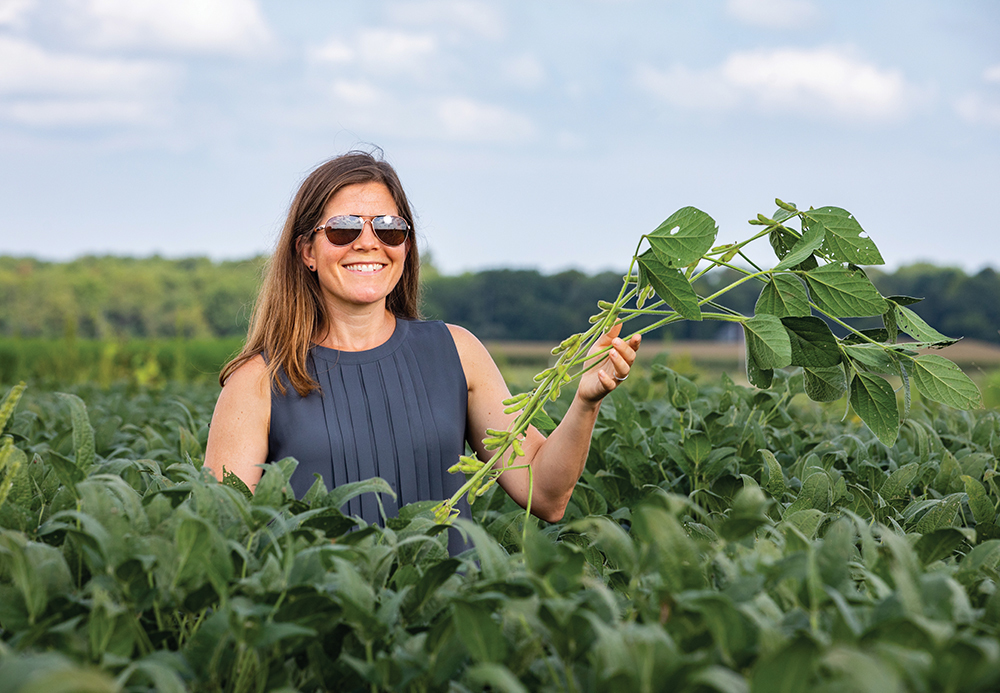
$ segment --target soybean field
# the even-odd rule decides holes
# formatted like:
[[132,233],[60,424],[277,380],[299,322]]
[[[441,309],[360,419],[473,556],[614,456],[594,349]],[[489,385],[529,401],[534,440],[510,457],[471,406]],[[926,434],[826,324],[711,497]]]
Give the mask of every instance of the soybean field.
[[[723,380],[702,385],[657,364],[611,395],[602,408],[586,470],[561,523],[528,522],[503,492],[490,489],[456,525],[476,548],[451,558],[429,503],[406,506],[382,526],[365,526],[338,510],[349,496],[391,492],[378,480],[292,498],[285,484],[295,462],[272,465],[252,499],[234,486],[218,483],[199,466],[217,388],[188,386],[157,389],[76,387],[66,394],[12,390],[4,402],[0,489],[0,691],[313,691],[546,691],[991,691],[1000,685],[1000,533],[997,523],[1000,415],[994,410],[957,411],[931,402],[915,402],[892,447],[883,444],[857,420],[801,397],[803,376],[777,373],[778,382],[765,392]],[[565,396],[546,409],[556,421],[565,406]]]

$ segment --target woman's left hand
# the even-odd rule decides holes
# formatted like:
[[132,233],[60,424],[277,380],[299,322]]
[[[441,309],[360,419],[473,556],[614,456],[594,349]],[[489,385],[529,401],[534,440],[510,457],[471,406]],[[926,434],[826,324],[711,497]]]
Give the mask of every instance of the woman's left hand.
[[577,393],[580,398],[589,403],[598,403],[628,377],[632,365],[641,341],[641,335],[633,335],[627,343],[619,337],[622,326],[620,322],[600,338],[588,353],[593,354],[612,346],[601,365],[586,372],[581,378]]

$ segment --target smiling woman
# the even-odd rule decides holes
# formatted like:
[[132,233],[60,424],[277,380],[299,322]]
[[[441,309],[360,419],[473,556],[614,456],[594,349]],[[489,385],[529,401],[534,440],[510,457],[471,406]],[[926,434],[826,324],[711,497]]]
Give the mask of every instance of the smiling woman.
[[[489,457],[482,442],[488,429],[505,429],[514,418],[500,403],[511,395],[493,361],[481,343],[463,327],[418,319],[418,257],[409,202],[392,167],[367,153],[353,152],[324,163],[306,178],[295,197],[256,304],[246,346],[219,376],[223,386],[212,421],[204,463],[220,478],[229,470],[254,490],[265,464],[292,456],[300,463],[290,481],[300,498],[317,478],[330,487],[378,476],[388,481],[397,495],[396,501],[384,500],[386,514],[394,514],[401,504],[446,498],[463,482],[448,472],[469,443],[482,459]],[[600,401],[627,376],[639,345],[638,335],[627,343],[617,337],[620,325],[596,344],[594,350],[613,346],[602,365],[582,377],[576,396],[563,421],[547,439],[532,427],[522,446],[533,476],[532,513],[551,522],[561,517],[583,468]],[[527,467],[506,470],[497,481],[522,507],[528,503],[530,479]],[[350,501],[346,511],[374,524],[382,520],[376,499],[364,496]],[[462,546],[457,536],[452,536],[452,551]]]

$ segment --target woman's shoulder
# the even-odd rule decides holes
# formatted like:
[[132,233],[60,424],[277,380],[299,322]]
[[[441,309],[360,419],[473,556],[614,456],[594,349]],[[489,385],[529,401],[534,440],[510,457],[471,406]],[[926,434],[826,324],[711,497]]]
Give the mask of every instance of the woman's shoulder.
[[267,393],[269,389],[267,385],[269,377],[267,365],[264,358],[260,353],[241,363],[229,376],[224,385],[224,390],[249,395],[255,394],[261,396]]
[[454,342],[460,358],[464,364],[480,362],[487,358],[492,363],[492,358],[486,348],[478,338],[470,331],[462,326],[444,323]]

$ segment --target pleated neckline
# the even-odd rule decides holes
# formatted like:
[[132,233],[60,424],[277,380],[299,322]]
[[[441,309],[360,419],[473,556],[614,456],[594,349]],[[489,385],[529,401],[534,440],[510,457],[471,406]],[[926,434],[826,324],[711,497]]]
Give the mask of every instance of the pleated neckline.
[[396,318],[394,331],[387,341],[372,349],[361,351],[344,351],[316,345],[311,348],[313,357],[333,364],[356,365],[374,362],[395,352],[402,344],[409,329],[409,324],[407,320]]

